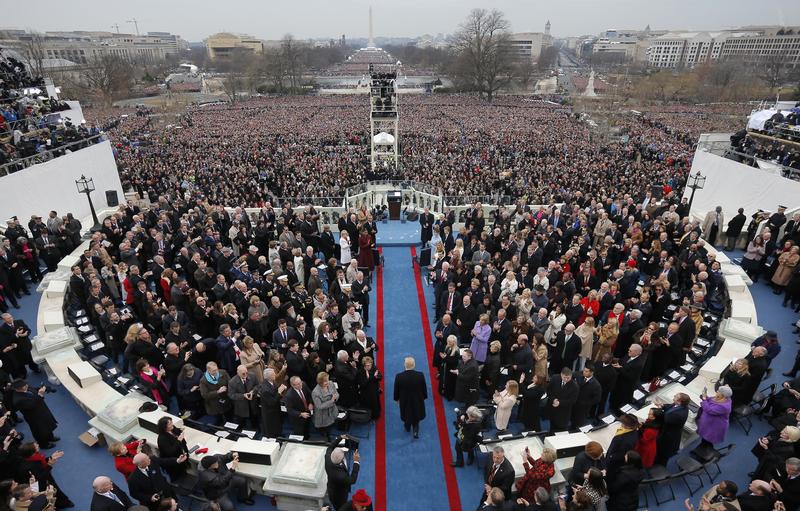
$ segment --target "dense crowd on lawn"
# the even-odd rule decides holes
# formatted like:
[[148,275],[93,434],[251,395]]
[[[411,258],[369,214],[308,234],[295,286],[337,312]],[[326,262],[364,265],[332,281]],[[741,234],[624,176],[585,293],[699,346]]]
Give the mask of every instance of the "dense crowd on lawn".
[[[403,96],[401,103],[400,171],[391,177],[421,181],[441,188],[446,196],[487,196],[495,194],[527,198],[533,204],[571,197],[578,191],[599,196],[612,190],[641,194],[648,183],[668,184],[679,191],[689,167],[697,133],[712,125],[684,114],[619,114],[618,123],[629,136],[629,142],[608,142],[565,107],[503,96],[490,105],[470,96],[448,95],[440,96]],[[369,167],[368,105],[361,96],[333,97],[281,97],[255,98],[235,103],[191,107],[176,126],[119,124],[124,131],[110,130],[112,140],[128,140],[117,154],[124,184],[154,197],[167,192],[202,196],[214,203],[258,206],[276,198],[342,197],[346,188],[374,176]]]

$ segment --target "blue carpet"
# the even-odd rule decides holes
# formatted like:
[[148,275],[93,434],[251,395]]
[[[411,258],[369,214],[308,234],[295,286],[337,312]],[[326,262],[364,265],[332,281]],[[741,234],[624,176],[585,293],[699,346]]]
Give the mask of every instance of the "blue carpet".
[[[431,379],[427,369],[426,348],[424,344],[418,301],[413,275],[410,252],[408,247],[390,247],[383,249],[385,266],[383,287],[385,299],[384,316],[384,339],[386,406],[387,506],[391,510],[414,509],[449,509],[432,397]],[[398,407],[392,398],[395,375],[403,370],[404,359],[407,355],[415,358],[417,370],[426,375],[429,397],[426,401],[426,418],[420,425],[420,438],[416,440],[404,430]],[[413,501],[419,502],[419,507],[414,507]]]
[[[396,404],[391,400],[395,374],[402,370],[404,356],[414,356],[418,367],[427,377],[429,394],[433,391],[428,371],[418,302],[408,247],[386,247],[383,251],[385,264],[384,275],[385,323],[384,330],[387,493],[387,510],[449,509],[432,398],[426,401],[427,419],[421,424],[420,440],[413,440],[410,434],[404,431]],[[58,394],[47,394],[48,403],[60,422],[57,433],[62,439],[57,447],[65,451],[65,456],[55,467],[53,475],[80,510],[88,509],[91,496],[91,480],[98,475],[108,475],[122,488],[128,487],[114,468],[111,456],[102,447],[88,448],[78,440],[78,435],[87,429],[87,416],[61,387]],[[784,348],[772,364],[773,376],[767,383],[782,383],[781,373],[791,368],[797,351],[791,326],[798,317],[791,310],[781,307],[781,298],[773,295],[770,288],[762,282],[750,287],[757,309],[760,326],[777,331]],[[768,432],[770,428],[766,422],[755,420],[753,429],[748,437],[735,423],[729,429],[726,441],[737,444],[735,455],[724,459],[721,464],[724,477],[733,480],[743,488],[750,481],[746,474],[756,466],[756,459],[748,452],[758,437]],[[463,509],[475,509],[482,490],[482,472],[473,466],[458,469],[456,473]],[[361,440],[362,470],[355,488],[365,488],[370,495],[374,495],[375,428],[369,427],[370,438]],[[410,223],[391,222],[379,225],[379,234],[399,243],[407,235],[412,242],[417,240],[418,226]],[[20,299],[22,310],[12,310],[16,317],[25,320],[35,332],[39,294]],[[650,505],[649,510],[669,510],[682,509],[682,500],[690,495],[682,483],[673,483],[678,500],[658,506]],[[453,448],[452,425],[454,404],[445,402],[451,453]],[[265,497],[259,497],[255,508],[240,505],[240,509],[274,509]],[[373,293],[371,305],[371,319],[374,326],[377,301]],[[426,299],[430,305],[432,289],[425,287]],[[353,431],[361,436],[365,434],[364,425]],[[23,423],[19,429],[30,437],[27,425]],[[30,381],[38,384],[42,379],[34,374]],[[367,333],[374,336],[374,328]],[[419,506],[409,503],[416,500]]]

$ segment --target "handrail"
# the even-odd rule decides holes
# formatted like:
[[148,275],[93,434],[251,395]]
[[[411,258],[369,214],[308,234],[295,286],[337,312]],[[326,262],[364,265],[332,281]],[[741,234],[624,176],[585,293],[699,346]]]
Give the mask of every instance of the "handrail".
[[79,145],[88,146],[104,140],[104,134],[98,134],[51,149],[44,151],[28,157],[19,159],[0,166],[0,178],[22,170],[36,164],[45,162],[57,157],[53,153],[66,150]]

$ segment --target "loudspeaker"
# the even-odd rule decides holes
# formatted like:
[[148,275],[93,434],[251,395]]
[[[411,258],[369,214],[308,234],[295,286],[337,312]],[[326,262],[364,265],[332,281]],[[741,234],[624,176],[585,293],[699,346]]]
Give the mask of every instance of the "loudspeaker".
[[106,196],[106,202],[109,207],[115,207],[119,205],[118,193],[114,190],[108,190],[105,192]]

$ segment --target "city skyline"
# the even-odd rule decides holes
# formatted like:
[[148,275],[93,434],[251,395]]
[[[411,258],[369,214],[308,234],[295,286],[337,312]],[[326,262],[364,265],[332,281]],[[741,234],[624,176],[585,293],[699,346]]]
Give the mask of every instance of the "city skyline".
[[453,33],[470,10],[477,7],[496,8],[504,12],[514,32],[543,32],[545,22],[550,19],[553,37],[564,37],[597,34],[607,29],[642,29],[648,25],[655,30],[717,30],[753,25],[800,25],[800,13],[795,0],[764,0],[760,3],[714,0],[703,2],[676,0],[664,5],[648,5],[646,10],[638,0],[564,0],[555,6],[541,2],[521,3],[515,0],[477,1],[436,0],[432,2],[409,0],[401,4],[384,1],[350,0],[337,2],[310,0],[301,3],[280,1],[263,3],[252,0],[235,0],[227,4],[233,7],[224,12],[215,5],[203,8],[183,0],[168,3],[142,0],[126,9],[120,9],[117,3],[98,4],[89,0],[75,0],[69,3],[46,0],[36,15],[36,22],[32,24],[30,14],[21,10],[7,12],[0,29],[23,29],[39,31],[116,31],[114,25],[118,23],[120,33],[136,33],[135,26],[130,20],[136,19],[139,32],[172,32],[191,42],[198,42],[217,32],[244,33],[262,39],[279,39],[288,32],[301,39],[339,38],[343,33],[349,39],[366,39],[368,35],[368,9],[373,7],[375,39],[425,36]]

